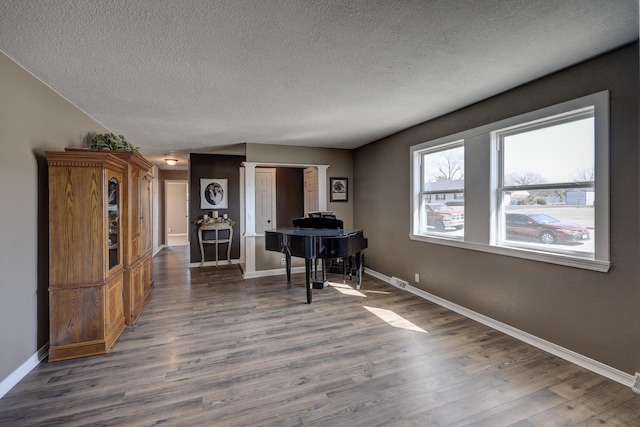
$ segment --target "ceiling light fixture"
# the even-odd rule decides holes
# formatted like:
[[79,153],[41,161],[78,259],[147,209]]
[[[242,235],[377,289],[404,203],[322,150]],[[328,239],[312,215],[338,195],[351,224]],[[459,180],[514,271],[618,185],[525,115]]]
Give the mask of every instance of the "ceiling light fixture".
[[168,159],[165,159],[166,163],[171,166],[176,165],[178,161],[177,159],[170,158],[166,158]]

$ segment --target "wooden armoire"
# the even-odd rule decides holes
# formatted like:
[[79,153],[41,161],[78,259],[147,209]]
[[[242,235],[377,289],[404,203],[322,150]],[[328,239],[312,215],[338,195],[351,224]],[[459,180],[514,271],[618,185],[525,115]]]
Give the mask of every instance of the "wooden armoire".
[[126,239],[123,246],[124,264],[124,303],[125,323],[129,325],[134,324],[151,298],[151,290],[153,286],[152,261],[152,216],[151,212],[152,200],[152,164],[142,156],[130,151],[114,151],[113,154],[127,163],[123,184],[123,217],[123,235]]
[[151,164],[141,156],[132,152],[72,150],[62,152],[46,152],[49,170],[49,277],[50,339],[49,362],[104,353],[111,348],[127,324],[135,322],[149,300],[153,283],[151,261]]

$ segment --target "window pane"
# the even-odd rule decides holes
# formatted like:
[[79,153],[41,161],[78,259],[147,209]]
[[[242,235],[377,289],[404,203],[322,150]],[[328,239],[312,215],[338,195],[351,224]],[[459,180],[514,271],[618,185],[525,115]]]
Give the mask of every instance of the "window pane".
[[462,238],[464,235],[464,206],[449,206],[442,202],[429,202],[427,195],[423,195],[421,200],[420,215],[420,234],[432,234],[444,237]]
[[503,204],[501,238],[506,242],[529,246],[546,251],[565,252],[579,252],[587,254],[593,254],[595,240],[594,217],[594,189],[555,189],[550,190],[503,192]]
[[590,182],[595,180],[594,173],[595,158],[594,153],[594,118],[586,118],[504,136],[503,147],[504,172],[503,177],[505,186],[577,182]]
[[427,153],[423,155],[423,191],[436,192],[460,192],[464,190],[464,147],[460,146],[459,147],[433,152]]
[[464,236],[464,150],[464,146],[458,145],[457,146],[436,151],[430,151],[422,154],[422,191],[420,211],[420,234],[433,234],[443,237],[451,237],[459,239]]

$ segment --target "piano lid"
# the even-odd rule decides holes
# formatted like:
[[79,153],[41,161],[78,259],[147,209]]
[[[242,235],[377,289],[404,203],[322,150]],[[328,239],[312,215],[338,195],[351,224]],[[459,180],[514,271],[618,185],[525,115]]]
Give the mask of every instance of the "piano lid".
[[347,230],[343,229],[319,229],[297,228],[278,228],[271,230],[267,230],[266,233],[276,233],[288,235],[293,236],[306,236],[329,237],[337,237],[346,236],[363,232],[362,230],[358,229]]
[[343,221],[335,218],[321,217],[310,217],[306,218],[297,218],[292,220],[294,228],[317,229],[344,229]]

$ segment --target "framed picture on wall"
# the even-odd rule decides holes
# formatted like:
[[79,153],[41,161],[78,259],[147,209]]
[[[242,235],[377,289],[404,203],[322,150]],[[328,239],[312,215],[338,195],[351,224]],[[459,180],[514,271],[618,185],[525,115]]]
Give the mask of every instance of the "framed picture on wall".
[[201,178],[200,183],[201,209],[228,209],[227,179],[215,179]]
[[332,177],[330,180],[330,202],[348,202],[348,178],[339,178]]

